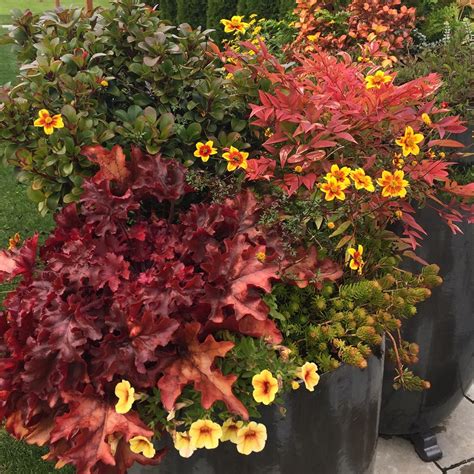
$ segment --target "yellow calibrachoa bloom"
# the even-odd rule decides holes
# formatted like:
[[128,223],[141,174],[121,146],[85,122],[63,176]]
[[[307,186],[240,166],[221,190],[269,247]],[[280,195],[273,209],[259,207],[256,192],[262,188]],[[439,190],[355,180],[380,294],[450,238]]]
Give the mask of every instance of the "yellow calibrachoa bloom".
[[407,193],[407,189],[406,189],[409,185],[408,181],[404,179],[404,170],[396,170],[393,174],[388,171],[383,171],[381,178],[377,179],[378,184],[383,187],[382,192],[382,197],[397,197],[404,198]]
[[142,436],[136,436],[131,438],[129,442],[130,448],[131,451],[136,454],[143,454],[145,457],[150,459],[154,457],[156,453],[155,449],[152,443],[146,437]]
[[237,437],[237,449],[240,454],[248,455],[254,452],[261,452],[265,446],[267,438],[267,431],[265,425],[253,421],[238,430]]
[[231,146],[228,152],[224,153],[222,155],[225,160],[228,161],[227,170],[229,171],[233,171],[239,168],[246,170],[248,166],[247,159],[250,153],[239,151],[236,147]]
[[50,135],[53,133],[55,128],[57,129],[64,128],[63,118],[61,114],[57,114],[51,117],[49,110],[43,109],[38,112],[39,118],[34,121],[34,127],[43,127],[45,134]]
[[222,19],[221,22],[224,26],[225,33],[244,33],[249,28],[250,24],[243,21],[244,16],[240,16],[234,15],[231,19],[232,20]]
[[402,147],[403,156],[407,156],[411,154],[416,155],[420,154],[420,149],[418,145],[424,138],[423,134],[419,133],[414,133],[412,126],[407,126],[405,130],[404,136],[400,137],[396,140],[396,144]]
[[382,71],[380,70],[375,73],[375,75],[368,75],[365,79],[366,84],[366,88],[369,89],[375,88],[380,89],[384,83],[385,84],[390,83],[392,80],[392,76],[388,75],[387,75]]
[[340,200],[345,200],[345,196],[344,189],[346,189],[345,185],[337,181],[337,179],[333,177],[329,177],[326,183],[320,184],[320,188],[325,194],[325,201],[332,201],[336,198]]
[[199,142],[196,145],[196,149],[194,152],[194,156],[196,157],[200,157],[204,163],[208,161],[210,156],[213,155],[217,154],[217,150],[214,146],[214,141],[210,140],[205,143]]
[[244,426],[243,421],[235,421],[231,419],[227,419],[224,423],[222,427],[222,435],[221,440],[222,442],[229,441],[237,445],[237,434],[239,430]]
[[313,392],[315,386],[319,383],[320,377],[317,372],[318,368],[316,364],[311,362],[306,362],[302,367],[297,370],[297,375],[305,384],[306,390]]
[[427,126],[431,126],[432,125],[432,121],[430,117],[427,113],[423,113],[421,116],[421,117],[423,121]]
[[349,267],[353,270],[358,271],[359,274],[363,273],[362,272],[363,267],[365,263],[362,256],[364,250],[363,246],[359,244],[357,250],[356,249],[351,247],[347,251],[348,254],[351,258],[349,263]]
[[252,385],[254,389],[253,394],[254,399],[259,403],[263,403],[264,405],[268,405],[273,402],[278,391],[278,381],[273,376],[269,370],[265,369],[258,374],[254,375],[252,379]]
[[220,439],[222,435],[222,429],[220,425],[210,420],[199,420],[191,424],[189,432],[191,440],[192,446],[199,449],[203,448],[208,449],[213,449],[217,448]]
[[352,170],[348,167],[344,167],[340,168],[337,164],[332,165],[329,173],[327,173],[324,179],[327,181],[332,177],[336,179],[338,183],[342,184],[344,187],[344,189],[350,186],[349,176]]
[[190,458],[195,451],[195,448],[192,443],[189,433],[185,432],[176,432],[174,436],[174,445],[175,449],[179,452],[180,456],[184,458]]
[[135,400],[135,390],[127,380],[123,380],[115,386],[115,394],[119,399],[115,407],[116,412],[120,414],[124,414],[130,411]]
[[350,172],[350,176],[354,182],[356,190],[364,189],[370,192],[374,192],[375,190],[371,177],[366,175],[364,169],[359,168]]
[[17,246],[21,239],[20,233],[16,232],[10,239],[9,237],[9,243],[8,250],[12,250],[17,247]]

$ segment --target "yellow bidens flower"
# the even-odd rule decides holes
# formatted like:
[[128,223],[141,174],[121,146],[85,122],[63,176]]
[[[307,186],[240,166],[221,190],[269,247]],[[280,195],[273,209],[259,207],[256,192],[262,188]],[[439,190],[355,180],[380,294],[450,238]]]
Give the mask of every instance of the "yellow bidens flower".
[[200,157],[204,163],[208,161],[210,156],[213,155],[217,154],[217,150],[214,146],[214,141],[210,140],[205,143],[199,142],[196,145],[196,149],[194,152],[194,156],[196,157]]
[[332,201],[336,198],[340,200],[345,200],[345,196],[344,189],[346,189],[346,186],[339,182],[333,177],[329,177],[331,178],[327,178],[327,183],[320,184],[320,188],[325,194],[325,201]]
[[231,146],[228,152],[227,152],[222,155],[225,160],[228,161],[227,170],[229,171],[233,171],[239,168],[246,169],[248,165],[247,160],[249,153],[239,151],[236,147]]
[[390,83],[392,80],[392,76],[388,75],[387,75],[382,71],[380,70],[375,73],[375,75],[368,75],[365,79],[366,84],[366,88],[369,89],[375,88],[380,89],[384,83],[385,84]]
[[394,155],[394,159],[392,160],[392,164],[396,167],[400,169],[405,165],[405,161],[403,160],[402,155],[397,153],[397,154]]
[[254,389],[253,394],[254,399],[259,403],[263,403],[264,405],[268,405],[273,402],[278,391],[278,381],[273,376],[269,370],[265,369],[258,374],[254,375],[252,379],[252,385]]
[[334,229],[335,227],[335,223],[331,221],[327,223],[327,227],[330,229]]
[[146,437],[142,436],[136,436],[131,438],[129,442],[131,451],[136,454],[143,454],[145,457],[150,459],[154,457],[156,453],[155,449],[153,445]]
[[303,167],[299,165],[297,165],[294,169],[295,172],[297,173],[301,173],[303,171]]
[[20,242],[21,238],[20,234],[17,231],[10,239],[9,237],[9,241],[8,250],[12,250],[17,247],[18,243]]
[[378,184],[383,187],[382,192],[382,197],[397,197],[404,198],[407,193],[407,186],[409,185],[408,181],[404,179],[404,171],[400,170],[396,170],[393,174],[388,171],[382,171],[382,178],[377,179]]
[[222,433],[221,442],[229,441],[237,445],[237,436],[238,432],[243,426],[243,421],[235,421],[231,419],[227,419],[224,423],[222,427]]
[[266,259],[266,252],[262,251],[256,253],[256,257],[259,262],[264,263]]
[[374,192],[375,190],[371,177],[366,175],[364,169],[359,168],[350,172],[350,176],[354,182],[356,190],[364,189],[370,192]]
[[291,384],[292,389],[294,390],[298,390],[300,388],[300,384],[296,381],[292,381]]
[[195,450],[195,448],[192,443],[190,435],[186,432],[176,432],[174,436],[174,445],[175,449],[179,451],[180,457],[187,458],[191,457]]
[[116,412],[120,414],[124,414],[130,411],[135,400],[135,390],[127,380],[123,380],[115,386],[115,394],[119,399],[115,407]]
[[222,429],[220,425],[210,420],[198,420],[191,425],[189,433],[193,447],[199,449],[203,448],[208,449],[213,449],[217,448],[220,439],[222,435]]
[[397,218],[400,219],[403,217],[403,211],[399,210],[396,210],[395,213],[394,213]]
[[306,362],[302,367],[297,370],[297,376],[305,383],[306,389],[312,392],[314,391],[314,387],[319,384],[320,377],[317,372],[318,368],[316,364],[311,362]]
[[223,24],[225,33],[244,33],[250,27],[249,23],[243,22],[243,16],[234,15],[231,19],[232,20],[222,19],[220,24]]
[[414,133],[412,126],[407,126],[405,130],[404,136],[401,137],[396,140],[396,144],[402,147],[403,156],[408,156],[409,154],[418,155],[420,151],[418,144],[424,139],[423,134],[419,133]]
[[107,80],[103,79],[102,81],[101,79],[100,85],[103,87],[108,87],[109,83]]
[[330,172],[326,174],[325,178],[327,182],[331,177],[336,179],[338,183],[342,184],[344,186],[343,190],[344,189],[350,186],[349,176],[352,170],[348,167],[344,167],[340,168],[337,164],[331,166]]
[[430,117],[427,113],[423,113],[421,116],[421,117],[423,121],[427,126],[431,126],[432,125],[432,121]]
[[357,250],[356,249],[351,247],[347,251],[348,254],[351,258],[349,263],[349,267],[353,270],[358,271],[359,274],[363,273],[362,272],[363,267],[365,263],[362,256],[364,251],[363,246],[359,244]]
[[253,421],[238,430],[237,437],[237,451],[241,454],[248,455],[254,452],[261,452],[265,446],[267,438],[267,431],[265,425]]
[[58,114],[51,117],[50,113],[45,109],[43,109],[38,112],[39,118],[34,121],[34,127],[43,127],[45,134],[50,135],[53,133],[55,128],[59,129],[64,127],[64,125],[61,114]]

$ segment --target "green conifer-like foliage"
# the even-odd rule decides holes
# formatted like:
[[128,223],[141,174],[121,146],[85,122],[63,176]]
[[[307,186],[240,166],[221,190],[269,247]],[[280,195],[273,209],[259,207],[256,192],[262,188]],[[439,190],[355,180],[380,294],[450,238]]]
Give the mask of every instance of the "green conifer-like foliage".
[[[177,4],[177,0],[161,0],[159,3],[159,9],[161,13],[162,18],[169,21],[174,24],[177,20]],[[201,3],[205,3],[205,0],[201,0],[200,4]]]
[[175,0],[176,5],[176,22],[179,24],[184,23],[188,23],[195,28],[199,26],[205,28],[206,26],[207,18],[206,14],[207,8],[207,0]]

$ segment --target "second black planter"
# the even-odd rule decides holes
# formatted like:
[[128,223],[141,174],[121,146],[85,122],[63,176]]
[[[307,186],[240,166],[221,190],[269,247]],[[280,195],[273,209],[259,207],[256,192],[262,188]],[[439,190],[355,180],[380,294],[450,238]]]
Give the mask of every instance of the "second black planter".
[[382,358],[373,356],[370,360],[366,371],[345,365],[331,373],[323,375],[319,384],[313,393],[306,391],[303,387],[288,396],[285,417],[273,406],[263,410],[263,418],[259,421],[266,425],[268,433],[267,444],[263,452],[246,456],[237,453],[235,445],[228,442],[221,444],[215,451],[199,450],[189,459],[182,459],[173,448],[160,466],[151,468],[136,466],[129,471],[135,474],[155,473],[160,474],[312,474],[372,474],[376,446],[383,370]]

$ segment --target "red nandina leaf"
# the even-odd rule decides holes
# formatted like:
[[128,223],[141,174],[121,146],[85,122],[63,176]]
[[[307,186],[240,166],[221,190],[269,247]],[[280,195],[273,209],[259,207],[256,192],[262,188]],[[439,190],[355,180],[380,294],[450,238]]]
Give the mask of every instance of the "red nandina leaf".
[[449,167],[454,164],[450,162],[430,160],[423,160],[413,167],[409,172],[411,178],[415,180],[422,179],[432,186],[434,184],[434,180],[442,181],[446,181],[449,175]]
[[91,161],[99,165],[100,170],[93,179],[98,182],[103,180],[123,182],[128,177],[130,173],[126,165],[126,157],[122,149],[119,145],[115,145],[110,151],[98,145],[84,147],[80,152]]
[[10,280],[19,275],[23,275],[26,279],[31,278],[35,263],[38,239],[38,234],[35,234],[32,238],[28,239],[21,247],[17,247],[11,250],[0,250],[0,282]]
[[232,391],[232,386],[238,377],[234,375],[225,376],[218,370],[212,368],[215,357],[224,357],[235,345],[231,342],[217,342],[212,335],[208,335],[202,344],[197,338],[202,326],[198,323],[189,323],[184,326],[177,339],[177,343],[180,348],[180,356],[165,369],[163,377],[158,381],[158,387],[161,391],[161,396],[164,407],[171,412],[176,400],[186,385],[193,383],[196,390],[200,392],[202,397],[201,401],[203,408],[208,409],[218,400],[223,401],[231,412],[239,415],[248,420],[248,413],[245,407],[235,396]]
[[466,185],[460,185],[453,181],[447,181],[444,190],[452,194],[467,198],[474,198],[474,183],[470,183]]
[[441,140],[432,140],[428,143],[428,147],[438,146],[445,147],[464,148],[465,146],[464,144],[458,141],[449,139],[443,139]]
[[[98,471],[96,469],[99,462],[109,466],[117,466],[108,437],[121,436],[127,443],[132,437],[141,435],[150,439],[154,432],[146,427],[135,412],[130,412],[124,415],[116,412],[113,404],[105,403],[89,386],[84,393],[69,392],[63,393],[63,399],[69,406],[69,411],[63,415],[56,418],[54,428],[51,434],[51,442],[61,444],[60,451],[53,452],[61,463],[72,463],[81,474],[91,474]],[[122,474],[126,471],[116,469],[116,473]],[[64,440],[68,440],[68,447],[64,448]]]

